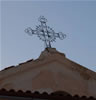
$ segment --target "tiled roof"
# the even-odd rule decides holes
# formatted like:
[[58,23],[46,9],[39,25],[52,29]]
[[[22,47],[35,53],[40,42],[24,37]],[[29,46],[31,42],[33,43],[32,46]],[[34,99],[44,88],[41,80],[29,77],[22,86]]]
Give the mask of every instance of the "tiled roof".
[[[37,91],[36,91],[33,93],[30,91],[23,92],[22,90],[16,91],[12,89],[8,91],[5,89],[1,89],[0,92],[0,96],[1,96],[5,97],[3,96],[8,97],[19,97],[30,98],[34,99],[32,98],[36,99],[40,99],[44,100],[42,99],[53,100],[96,100],[96,98],[92,97],[88,97],[84,96],[81,97],[77,95],[73,96],[66,92],[62,91],[52,92],[54,93],[49,94],[46,92],[40,93]],[[0,99],[1,100],[1,97]]]

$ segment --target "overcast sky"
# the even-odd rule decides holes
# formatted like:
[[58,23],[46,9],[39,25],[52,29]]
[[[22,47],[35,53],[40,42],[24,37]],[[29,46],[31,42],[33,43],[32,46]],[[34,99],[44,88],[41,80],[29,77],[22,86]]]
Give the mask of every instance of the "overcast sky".
[[27,35],[24,31],[27,27],[32,27],[30,28],[35,29],[37,25],[41,24],[38,21],[39,16],[44,15],[47,19],[48,20],[47,25],[48,25],[53,28],[55,32],[62,32],[66,34],[68,34],[67,35],[66,39],[62,40],[57,39],[55,43],[52,43],[52,47],[65,54],[67,58],[84,66],[92,70],[96,71],[96,2],[94,1],[86,1],[88,0],[82,1],[62,1],[57,0],[51,1],[30,1],[26,0],[25,2],[24,0],[18,1],[20,0],[14,1],[8,1],[2,0],[1,5],[1,16],[0,14],[1,20],[1,28],[0,35],[1,33],[0,47],[1,45],[0,52],[1,56],[0,54],[1,59],[0,62],[1,69],[8,67],[12,65],[18,65],[18,64],[26,61],[32,59],[37,59],[42,51],[44,50],[44,43],[37,37],[33,35],[31,37]]

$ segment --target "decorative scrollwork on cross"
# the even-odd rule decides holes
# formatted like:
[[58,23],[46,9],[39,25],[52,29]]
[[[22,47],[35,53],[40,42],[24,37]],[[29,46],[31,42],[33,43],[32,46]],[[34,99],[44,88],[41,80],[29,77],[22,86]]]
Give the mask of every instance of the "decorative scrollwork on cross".
[[25,32],[29,34],[31,37],[33,34],[38,36],[39,38],[40,39],[45,42],[46,48],[51,48],[51,42],[55,41],[57,37],[58,38],[62,40],[66,37],[66,34],[61,33],[63,32],[55,33],[55,31],[53,29],[46,25],[47,20],[44,16],[40,16],[39,19],[38,19],[41,24],[42,25],[36,26],[36,30],[34,30],[30,27],[29,26],[26,30],[25,28]]

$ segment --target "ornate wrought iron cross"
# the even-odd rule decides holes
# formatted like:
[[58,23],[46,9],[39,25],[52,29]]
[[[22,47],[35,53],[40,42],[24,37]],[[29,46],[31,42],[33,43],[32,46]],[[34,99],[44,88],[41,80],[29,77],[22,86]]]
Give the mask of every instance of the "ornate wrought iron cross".
[[63,32],[55,33],[55,31],[53,29],[46,25],[47,20],[44,16],[40,16],[38,20],[40,21],[41,25],[37,26],[36,25],[36,30],[34,30],[30,27],[29,26],[26,30],[25,28],[25,32],[32,36],[33,34],[38,36],[39,38],[40,39],[45,42],[46,48],[51,48],[51,42],[55,41],[57,37],[58,38],[62,40],[66,37],[66,34],[61,33]]

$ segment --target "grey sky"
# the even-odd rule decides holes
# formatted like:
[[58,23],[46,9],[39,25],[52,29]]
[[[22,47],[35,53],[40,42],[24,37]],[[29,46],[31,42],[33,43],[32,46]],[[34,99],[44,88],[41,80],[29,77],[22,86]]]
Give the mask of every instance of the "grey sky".
[[30,59],[36,59],[44,49],[44,44],[38,37],[34,36],[30,37],[24,32],[25,28],[30,27],[34,29],[36,28],[36,25],[39,25],[38,18],[40,15],[44,15],[48,20],[47,25],[48,25],[53,28],[56,32],[62,32],[68,35],[66,39],[61,41],[62,40],[57,39],[55,43],[52,43],[52,47],[54,47],[61,52],[66,54],[66,57],[86,67],[95,71],[96,71],[96,2],[94,1],[76,1],[55,1],[27,1],[23,1],[2,1],[1,4],[1,33],[0,31],[1,37],[1,64],[0,62],[1,69],[13,65],[17,65]]

